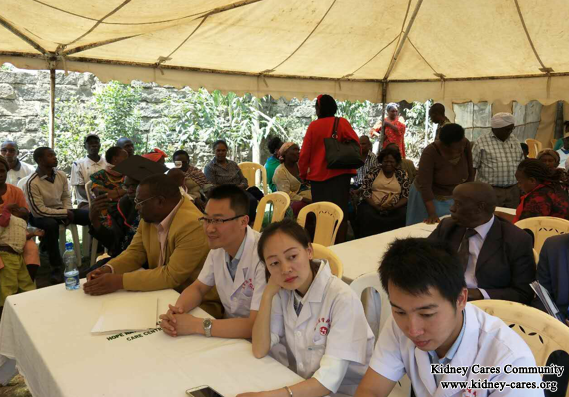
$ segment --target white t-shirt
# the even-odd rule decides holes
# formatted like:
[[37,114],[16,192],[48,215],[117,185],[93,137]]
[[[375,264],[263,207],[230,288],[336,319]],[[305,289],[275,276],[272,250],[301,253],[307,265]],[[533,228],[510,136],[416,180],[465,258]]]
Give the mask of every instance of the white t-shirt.
[[[106,168],[107,164],[106,160],[101,156],[99,161],[95,162],[87,157],[78,160],[74,162],[72,166],[70,184],[75,187],[79,186],[83,186],[90,180],[90,176],[95,173],[101,170]],[[83,196],[76,188],[76,196],[78,204],[88,202],[88,198]]]
[[8,171],[6,183],[16,186],[20,180],[30,175],[35,172],[35,168],[31,165],[24,162],[20,161],[20,169],[17,171],[12,169]]

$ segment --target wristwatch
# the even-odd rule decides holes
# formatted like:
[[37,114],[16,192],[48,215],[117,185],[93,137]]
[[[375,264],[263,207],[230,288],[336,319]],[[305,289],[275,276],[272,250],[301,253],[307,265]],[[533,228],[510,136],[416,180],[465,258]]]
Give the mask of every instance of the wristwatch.
[[207,337],[211,337],[212,321],[211,319],[204,319],[203,322],[203,326],[206,338]]

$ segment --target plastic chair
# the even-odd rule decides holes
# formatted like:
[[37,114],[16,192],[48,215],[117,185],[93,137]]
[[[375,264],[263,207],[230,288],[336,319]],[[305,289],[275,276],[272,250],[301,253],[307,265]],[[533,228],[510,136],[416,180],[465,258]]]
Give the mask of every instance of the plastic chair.
[[[537,366],[545,366],[548,358],[551,353],[558,350],[563,350],[569,354],[569,328],[565,324],[546,313],[532,307],[515,302],[499,300],[477,300],[472,303],[489,314],[497,317],[504,321],[509,327],[518,333],[527,344],[533,353]],[[569,396],[569,391],[566,395]]]
[[[350,286],[355,293],[359,297],[367,310],[366,315],[374,333],[377,342],[378,336],[391,315],[391,307],[388,295],[382,287],[378,272],[371,272],[360,276],[353,281]],[[411,383],[406,374],[396,385],[389,396],[392,397],[407,397],[411,395]],[[370,309],[376,311],[370,315]],[[365,290],[367,294],[362,296]],[[373,289],[373,291],[367,289],[369,288]],[[379,304],[376,303],[379,299]]]
[[316,228],[313,243],[320,244],[324,246],[330,246],[334,244],[338,230],[344,216],[342,209],[334,203],[328,202],[318,202],[307,205],[300,210],[297,221],[302,227],[305,227],[307,214],[311,212],[315,214],[316,218]]
[[66,230],[70,230],[72,235],[74,251],[77,259],[77,266],[80,267],[82,262],[82,259],[80,243],[77,225],[73,224],[66,225],[68,226],[63,225],[59,225],[59,247],[61,255],[65,252],[66,234]]
[[539,253],[534,249],[533,250],[534,258],[536,265],[536,269],[537,267],[537,265],[539,261]]
[[[98,244],[98,240],[94,238],[91,238],[90,234],[87,233],[88,237],[86,241],[84,237],[84,244],[87,248],[91,245],[90,260],[90,266],[92,266],[96,263],[97,255]],[[93,183],[90,179],[85,185],[86,194],[88,199],[89,209],[91,206],[91,192]]]
[[257,186],[256,179],[256,171],[259,170],[261,171],[261,181],[264,195],[267,195],[268,193],[267,175],[266,170],[263,166],[257,163],[251,162],[243,162],[238,165],[247,180],[250,187]]
[[528,158],[536,158],[538,153],[542,150],[542,144],[540,141],[533,139],[529,138],[525,140],[525,142],[528,146],[529,150],[529,153]]
[[516,226],[522,229],[531,231],[534,237],[534,248],[538,255],[546,239],[552,236],[569,233],[569,221],[561,218],[553,217],[549,217],[534,217],[521,220],[515,223]]
[[328,261],[333,275],[334,275],[341,279],[343,276],[343,264],[337,255],[332,251],[328,248],[322,245],[318,244],[312,244],[313,249],[313,253],[314,259],[324,259]]
[[266,206],[269,202],[272,203],[273,211],[271,223],[280,221],[284,218],[286,211],[290,204],[290,197],[286,194],[282,192],[277,192],[265,195],[259,202],[257,209],[257,214],[254,225],[253,224],[253,229],[260,232],[261,230]]

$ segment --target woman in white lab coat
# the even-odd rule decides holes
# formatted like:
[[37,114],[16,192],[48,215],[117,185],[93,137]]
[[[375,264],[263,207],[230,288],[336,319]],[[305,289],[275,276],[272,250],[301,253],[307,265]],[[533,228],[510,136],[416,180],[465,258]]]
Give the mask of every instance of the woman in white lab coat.
[[373,348],[374,337],[365,317],[361,302],[349,286],[332,274],[328,262],[313,260],[313,251],[306,232],[295,221],[285,220],[270,225],[263,233],[258,244],[259,256],[265,263],[269,280],[262,297],[260,308],[253,329],[253,353],[258,359],[266,356],[270,349],[279,342],[285,345],[291,369],[306,380],[294,385],[287,385],[279,389],[257,393],[245,393],[239,397],[260,396],[267,397],[314,396],[352,396],[368,365]]

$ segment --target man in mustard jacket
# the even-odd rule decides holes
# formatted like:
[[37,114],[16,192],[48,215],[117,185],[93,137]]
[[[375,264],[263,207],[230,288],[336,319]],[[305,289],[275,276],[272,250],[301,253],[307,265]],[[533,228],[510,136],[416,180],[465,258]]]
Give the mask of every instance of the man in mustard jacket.
[[[100,268],[90,272],[87,276],[88,281],[84,286],[84,292],[91,295],[102,295],[122,289],[134,291],[149,291],[173,288],[180,291],[197,279],[202,268],[209,251],[206,235],[199,221],[202,214],[188,198],[182,196],[177,185],[167,176],[161,174],[148,177],[139,184],[136,195],[135,204],[141,216],[141,221],[136,234],[127,250]],[[212,290],[205,297],[200,307],[216,317],[221,317],[222,310],[217,290]],[[148,263],[149,270],[140,270],[145,263]]]

